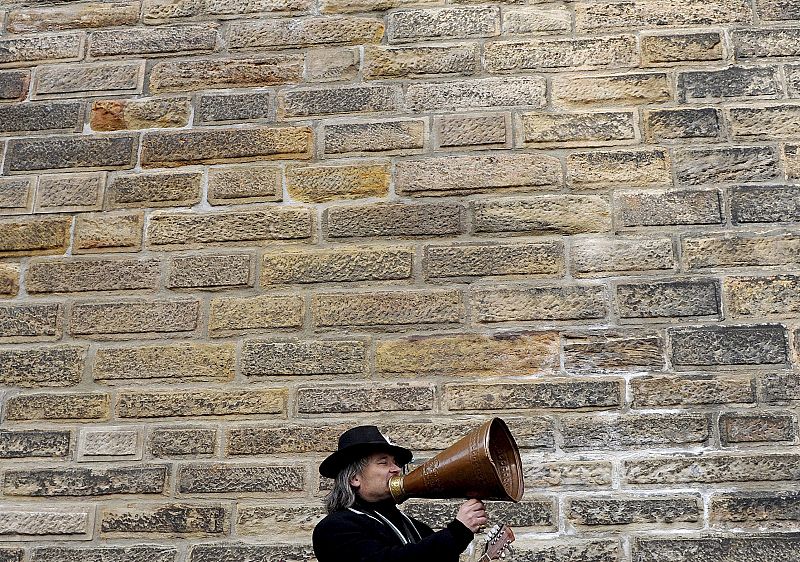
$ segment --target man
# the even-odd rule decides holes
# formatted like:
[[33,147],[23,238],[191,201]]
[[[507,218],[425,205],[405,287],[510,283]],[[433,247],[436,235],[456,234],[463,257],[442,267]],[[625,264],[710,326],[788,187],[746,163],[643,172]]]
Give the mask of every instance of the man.
[[474,533],[487,522],[484,503],[473,498],[462,504],[455,518],[445,529],[435,532],[427,525],[402,513],[397,507],[389,491],[388,482],[391,477],[401,474],[401,470],[412,458],[412,452],[387,440],[375,426],[359,426],[345,432],[339,437],[338,449],[322,462],[319,468],[320,475],[334,479],[334,487],[325,499],[328,515],[314,528],[313,539],[314,552],[319,562],[455,562],[473,539]]

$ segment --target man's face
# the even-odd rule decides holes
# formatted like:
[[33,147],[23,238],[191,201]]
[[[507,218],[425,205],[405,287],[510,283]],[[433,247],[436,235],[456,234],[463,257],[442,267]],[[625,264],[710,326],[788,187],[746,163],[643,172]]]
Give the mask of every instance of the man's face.
[[388,485],[388,480],[393,476],[401,474],[401,469],[396,463],[393,455],[385,452],[371,454],[367,459],[367,464],[363,471],[351,479],[350,483],[355,489],[357,494],[364,500],[370,502],[374,502],[389,499],[391,496]]

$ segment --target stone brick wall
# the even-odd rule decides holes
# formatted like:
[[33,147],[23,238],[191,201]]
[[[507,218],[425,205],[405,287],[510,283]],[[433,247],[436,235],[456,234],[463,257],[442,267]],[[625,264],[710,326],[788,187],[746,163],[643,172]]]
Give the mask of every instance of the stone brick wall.
[[[0,59],[0,562],[267,562],[312,560],[309,532],[320,516],[324,489],[315,468],[347,425],[374,422],[424,459],[494,414],[507,419],[523,450],[527,495],[519,505],[490,504],[491,518],[512,523],[519,538],[515,561],[585,562],[790,561],[800,549],[800,451],[798,445],[800,286],[800,4],[794,0],[503,0],[119,0],[113,3],[1,0]],[[453,515],[454,502],[412,503],[409,510],[440,526]]]

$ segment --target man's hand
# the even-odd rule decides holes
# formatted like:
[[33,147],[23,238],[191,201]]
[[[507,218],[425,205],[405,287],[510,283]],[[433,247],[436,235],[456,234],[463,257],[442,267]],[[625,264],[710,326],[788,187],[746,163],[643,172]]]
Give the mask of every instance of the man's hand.
[[461,506],[455,518],[462,523],[474,533],[477,533],[480,528],[486,524],[487,520],[485,509],[485,505],[480,500],[474,499],[470,499]]

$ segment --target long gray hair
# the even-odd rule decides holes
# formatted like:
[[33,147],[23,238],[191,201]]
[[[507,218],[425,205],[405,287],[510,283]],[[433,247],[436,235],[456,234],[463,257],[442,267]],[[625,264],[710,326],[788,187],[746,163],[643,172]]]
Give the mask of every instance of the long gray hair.
[[334,480],[334,484],[332,489],[323,500],[328,513],[332,513],[336,511],[349,508],[354,504],[356,498],[355,491],[350,483],[353,477],[361,473],[366,467],[369,461],[369,457],[363,457],[341,469]]

